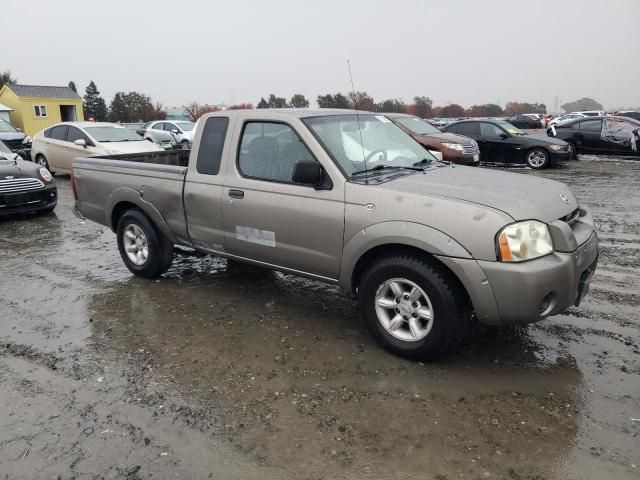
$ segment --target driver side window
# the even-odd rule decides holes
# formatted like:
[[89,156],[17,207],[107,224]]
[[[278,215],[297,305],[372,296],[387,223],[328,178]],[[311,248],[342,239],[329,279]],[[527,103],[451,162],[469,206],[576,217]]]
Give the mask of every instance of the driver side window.
[[293,183],[292,179],[294,167],[298,162],[312,162],[316,161],[306,146],[291,127],[285,124],[273,122],[247,122],[245,126],[242,135],[238,157],[238,168],[242,176],[261,180],[285,183]]

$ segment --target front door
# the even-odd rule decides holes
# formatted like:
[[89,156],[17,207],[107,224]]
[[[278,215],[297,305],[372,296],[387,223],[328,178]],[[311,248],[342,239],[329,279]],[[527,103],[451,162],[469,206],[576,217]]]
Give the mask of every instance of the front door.
[[602,152],[605,147],[601,138],[602,134],[602,119],[586,119],[579,122],[579,131],[575,134],[578,141],[578,150],[584,152],[593,152],[595,153]]
[[238,150],[235,164],[229,164],[223,194],[223,214],[225,234],[225,249],[231,254],[298,271],[334,279],[338,277],[342,252],[344,224],[344,201],[342,185],[331,186],[319,191],[312,186],[293,183],[292,178],[294,166],[299,161],[317,161],[301,138],[291,126],[281,122],[251,121],[243,125],[237,139]]

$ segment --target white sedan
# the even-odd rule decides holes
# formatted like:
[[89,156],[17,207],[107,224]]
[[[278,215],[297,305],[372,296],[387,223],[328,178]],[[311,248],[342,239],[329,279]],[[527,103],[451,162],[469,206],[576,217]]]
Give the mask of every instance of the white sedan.
[[114,123],[98,122],[62,122],[37,133],[33,139],[31,154],[34,161],[52,172],[70,173],[73,158],[92,156],[163,151],[159,146],[144,139],[133,131]]
[[566,114],[555,118],[550,121],[549,122],[547,126],[550,127],[554,125],[559,125],[563,123],[585,117],[585,115],[581,113],[569,113],[571,114]]
[[166,120],[164,121],[154,121],[147,125],[144,131],[144,138],[155,143],[171,142],[175,141],[184,149],[190,148],[193,141],[195,130],[195,123],[188,121],[180,121]]

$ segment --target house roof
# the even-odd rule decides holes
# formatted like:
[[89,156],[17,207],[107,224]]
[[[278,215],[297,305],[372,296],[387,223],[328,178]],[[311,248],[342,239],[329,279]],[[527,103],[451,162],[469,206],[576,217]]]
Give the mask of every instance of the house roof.
[[1,103],[0,104],[0,111],[13,111],[13,109]]
[[28,97],[51,98],[80,99],[81,97],[68,86],[50,86],[28,85],[23,85],[16,84],[7,86],[19,97]]

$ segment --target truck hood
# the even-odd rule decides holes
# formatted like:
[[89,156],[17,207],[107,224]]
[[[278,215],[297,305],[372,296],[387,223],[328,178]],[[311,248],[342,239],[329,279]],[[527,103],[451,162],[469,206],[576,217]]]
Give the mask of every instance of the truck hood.
[[113,142],[105,143],[101,143],[101,145],[105,151],[105,154],[128,153],[137,153],[161,151],[163,150],[157,145],[151,142],[144,140],[146,141]]
[[429,196],[437,196],[456,199],[492,208],[504,212],[515,220],[537,219],[548,223],[567,215],[578,208],[578,202],[565,184],[555,181],[524,174],[502,172],[474,167],[456,166],[441,166],[428,169],[423,173],[402,176],[384,184],[385,188],[401,192]]

